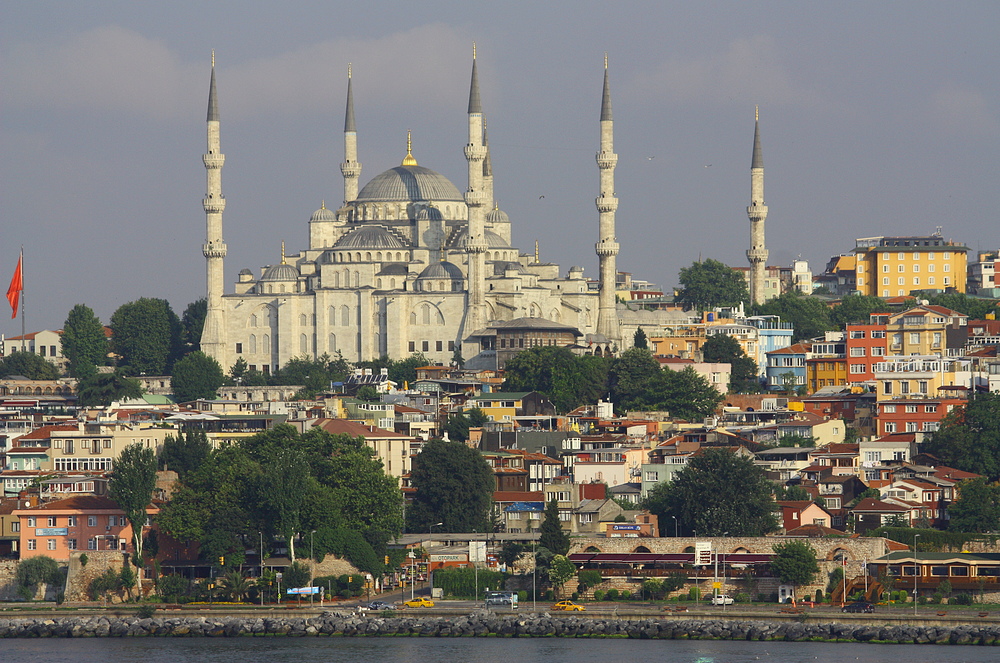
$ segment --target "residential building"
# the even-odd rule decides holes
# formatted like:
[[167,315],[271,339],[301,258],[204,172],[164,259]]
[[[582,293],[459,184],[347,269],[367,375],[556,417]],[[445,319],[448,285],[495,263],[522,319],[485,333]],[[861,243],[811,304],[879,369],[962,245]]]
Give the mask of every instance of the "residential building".
[[978,252],[974,262],[969,262],[967,270],[967,288],[970,293],[986,297],[1000,297],[1000,251],[990,251],[986,252]]
[[[875,373],[878,384],[877,390],[879,402],[901,399],[934,399],[956,391],[962,392],[981,383],[985,385],[985,378],[978,372],[972,370],[972,362],[969,358],[953,357],[943,357],[939,355],[914,355],[906,356],[894,355],[875,365]],[[883,428],[879,434],[887,433]]]
[[869,383],[875,381],[874,365],[883,360],[888,353],[887,329],[885,324],[855,324],[846,326],[845,337],[845,344],[847,363],[847,384]]
[[7,338],[0,338],[0,356],[8,356],[16,352],[25,351],[37,354],[63,369],[66,363],[61,352],[61,340],[62,330],[43,330]]
[[780,500],[776,502],[780,510],[780,526],[787,531],[806,525],[831,526],[832,517],[829,511],[810,500]]
[[812,352],[812,344],[808,342],[801,342],[768,353],[766,365],[766,386],[769,391],[783,391],[805,387],[807,382],[806,360]]
[[857,258],[852,254],[832,256],[826,266],[824,273],[816,276],[814,280],[814,287],[826,287],[830,294],[836,296],[841,296],[857,292],[856,274]]
[[881,236],[856,239],[856,288],[861,294],[884,297],[909,295],[913,291],[936,290],[966,292],[966,259],[967,247],[943,238],[940,233],[929,236],[897,237]]
[[[112,499],[102,496],[77,496],[18,509],[13,512],[20,520],[20,539],[19,544],[21,560],[43,554],[60,562],[68,562],[71,553],[77,551],[95,551],[114,550],[129,553],[133,552],[132,537],[132,528],[125,517],[125,513]],[[148,516],[154,516],[159,510],[151,505],[147,510]]]
[[905,311],[885,316],[878,314],[871,317],[880,321],[885,320],[888,339],[888,353],[892,355],[948,355],[950,350],[960,351],[965,346],[968,336],[968,316],[944,307],[920,304]]
[[956,407],[964,406],[966,399],[962,397],[942,398],[902,397],[890,400],[880,400],[878,404],[878,435],[889,436],[896,434],[926,434],[937,430],[942,419]]
[[663,370],[682,371],[689,367],[707,381],[713,387],[722,394],[728,393],[731,381],[731,363],[715,363],[697,362],[691,359],[684,359],[673,357],[657,357],[656,358]]
[[373,449],[377,458],[382,462],[385,473],[399,480],[410,472],[412,457],[419,452],[420,440],[397,432],[344,419],[319,419],[312,422],[312,425],[332,434],[345,434],[355,438],[363,438],[366,445]]
[[546,397],[536,392],[496,392],[481,394],[468,399],[464,406],[466,410],[477,408],[481,410],[493,421],[508,429],[512,427],[518,418],[523,417],[530,419],[537,417],[551,417],[555,415],[555,408]]

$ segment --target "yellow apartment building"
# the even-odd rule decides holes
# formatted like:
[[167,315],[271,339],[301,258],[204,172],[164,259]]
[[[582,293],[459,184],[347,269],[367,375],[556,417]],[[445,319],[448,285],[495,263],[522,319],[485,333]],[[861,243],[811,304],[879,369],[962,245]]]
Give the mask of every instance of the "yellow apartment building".
[[940,306],[926,305],[919,305],[906,311],[887,316],[885,320],[889,355],[934,355],[943,356],[948,354],[947,348],[964,346],[967,329],[968,316]]
[[812,394],[824,387],[833,386],[846,386],[848,378],[846,357],[820,357],[806,359],[806,377],[807,393]]
[[936,235],[922,237],[878,237],[860,238],[856,240],[856,287],[860,294],[883,297],[903,296],[910,295],[911,291],[952,289],[958,292],[966,292],[966,255],[969,248]]

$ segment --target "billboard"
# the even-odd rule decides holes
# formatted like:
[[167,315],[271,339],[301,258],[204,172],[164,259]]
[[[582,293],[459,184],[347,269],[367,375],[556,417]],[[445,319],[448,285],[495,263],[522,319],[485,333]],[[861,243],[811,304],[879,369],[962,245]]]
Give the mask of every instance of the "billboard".
[[695,542],[695,565],[707,566],[712,564],[712,555],[711,542]]

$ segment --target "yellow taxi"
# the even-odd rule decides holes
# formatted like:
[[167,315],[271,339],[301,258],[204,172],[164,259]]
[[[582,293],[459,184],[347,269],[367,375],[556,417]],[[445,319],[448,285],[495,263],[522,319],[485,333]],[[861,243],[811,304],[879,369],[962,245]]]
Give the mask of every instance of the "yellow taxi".
[[585,607],[581,605],[577,604],[572,601],[567,600],[556,603],[552,606],[552,610],[557,611],[585,611]]
[[429,608],[434,606],[434,602],[424,597],[420,597],[405,602],[404,605],[411,608]]

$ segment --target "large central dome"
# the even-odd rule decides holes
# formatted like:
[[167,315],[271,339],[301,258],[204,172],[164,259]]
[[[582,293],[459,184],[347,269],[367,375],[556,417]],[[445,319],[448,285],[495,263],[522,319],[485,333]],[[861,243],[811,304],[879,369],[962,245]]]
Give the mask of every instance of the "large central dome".
[[415,165],[402,165],[383,172],[366,184],[357,196],[357,202],[400,202],[445,201],[464,202],[464,197],[454,185],[442,175],[430,169]]

